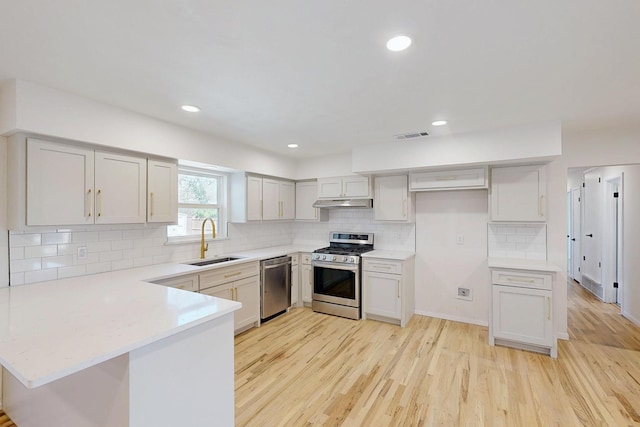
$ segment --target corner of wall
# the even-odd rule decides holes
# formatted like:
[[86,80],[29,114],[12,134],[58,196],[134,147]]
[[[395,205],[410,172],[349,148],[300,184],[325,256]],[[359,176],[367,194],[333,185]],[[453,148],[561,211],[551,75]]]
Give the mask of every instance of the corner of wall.
[[17,130],[16,87],[16,80],[10,80],[0,84],[0,135],[6,135]]

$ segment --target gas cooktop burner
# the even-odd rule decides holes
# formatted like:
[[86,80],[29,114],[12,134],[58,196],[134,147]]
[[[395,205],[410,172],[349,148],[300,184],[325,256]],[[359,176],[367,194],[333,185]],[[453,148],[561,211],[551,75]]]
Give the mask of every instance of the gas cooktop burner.
[[327,247],[315,250],[314,253],[327,254],[349,256],[357,256],[363,253],[373,250],[373,247],[356,247],[344,248],[328,246],[330,247]]
[[313,252],[312,257],[312,261],[360,264],[360,254],[373,250],[373,233],[357,233],[331,232],[330,246],[318,249]]

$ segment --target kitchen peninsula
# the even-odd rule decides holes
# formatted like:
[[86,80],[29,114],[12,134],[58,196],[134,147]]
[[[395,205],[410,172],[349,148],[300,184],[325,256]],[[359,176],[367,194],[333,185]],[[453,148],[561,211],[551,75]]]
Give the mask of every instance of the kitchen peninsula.
[[233,378],[233,312],[241,307],[239,303],[143,282],[147,278],[190,272],[195,267],[177,264],[136,269],[0,289],[0,363],[4,367],[3,388],[3,406],[19,427],[50,425],[81,426],[105,426],[212,425],[230,426],[234,424]]

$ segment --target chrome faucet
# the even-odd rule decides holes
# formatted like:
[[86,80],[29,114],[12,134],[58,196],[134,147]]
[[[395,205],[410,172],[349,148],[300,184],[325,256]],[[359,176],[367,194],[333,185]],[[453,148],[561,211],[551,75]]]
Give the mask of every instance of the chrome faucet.
[[205,253],[208,249],[208,242],[205,246],[205,226],[208,220],[209,222],[210,220],[212,227],[212,238],[215,239],[216,235],[216,230],[214,221],[210,218],[206,218],[203,222],[202,224],[201,241],[201,251],[200,258],[203,259],[205,258]]

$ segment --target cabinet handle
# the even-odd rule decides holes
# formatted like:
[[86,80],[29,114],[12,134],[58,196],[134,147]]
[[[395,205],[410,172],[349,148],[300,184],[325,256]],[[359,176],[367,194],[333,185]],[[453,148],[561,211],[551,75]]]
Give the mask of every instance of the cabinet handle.
[[539,207],[539,216],[542,217],[544,216],[544,207],[545,209],[544,202],[544,195],[542,195],[540,196]]
[[89,206],[88,213],[88,217],[91,217],[92,215],[93,208],[93,204],[92,189],[88,189],[87,194],[88,192]]
[[150,192],[150,214],[151,218],[153,216],[154,198],[154,193],[152,192]]
[[372,268],[383,269],[387,269],[387,270],[391,269],[391,266],[379,265],[372,265]]
[[551,299],[550,297],[546,297],[547,301],[547,319],[550,320],[551,320],[551,305],[550,301]]
[[97,216],[100,217],[101,217],[102,202],[102,194],[101,189],[98,189],[96,199]]
[[231,288],[232,294],[232,299],[235,301],[237,301],[237,288]]
[[520,283],[527,283],[532,284],[536,282],[532,279],[517,279],[507,278],[507,281],[511,282]]
[[436,181],[446,181],[455,180],[456,178],[456,176],[441,176],[436,178]]
[[397,297],[400,298],[400,280],[397,280]]
[[227,274],[223,277],[227,278],[239,275],[243,272],[240,271],[238,271],[233,273]]

